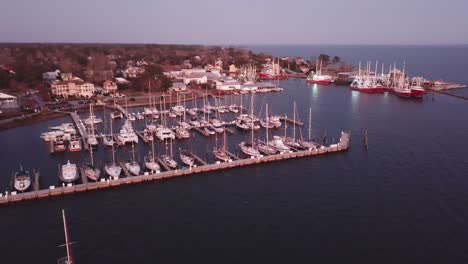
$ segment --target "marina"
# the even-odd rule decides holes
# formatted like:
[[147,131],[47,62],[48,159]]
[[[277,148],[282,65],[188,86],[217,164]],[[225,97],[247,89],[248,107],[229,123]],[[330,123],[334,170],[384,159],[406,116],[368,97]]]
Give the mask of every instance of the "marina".
[[[167,167],[164,162],[158,159],[159,163],[165,167],[166,171],[159,173],[135,176],[131,176],[124,165],[120,163],[122,168],[125,173],[125,177],[113,180],[103,180],[96,182],[88,182],[85,177],[82,184],[70,185],[59,187],[51,186],[47,189],[37,190],[30,192],[9,194],[0,196],[0,204],[5,204],[23,201],[41,199],[55,196],[59,196],[113,187],[150,181],[154,181],[196,174],[205,172],[216,171],[238,167],[250,166],[263,163],[279,161],[291,159],[308,157],[343,151],[349,149],[350,135],[346,132],[342,132],[341,137],[338,143],[316,149],[312,149],[301,151],[296,151],[252,158],[234,160],[230,162],[217,162],[214,164],[206,164],[199,166],[195,166],[185,169],[180,169],[172,170]],[[197,157],[198,162],[205,163],[201,158]],[[232,153],[231,156],[235,157]]]

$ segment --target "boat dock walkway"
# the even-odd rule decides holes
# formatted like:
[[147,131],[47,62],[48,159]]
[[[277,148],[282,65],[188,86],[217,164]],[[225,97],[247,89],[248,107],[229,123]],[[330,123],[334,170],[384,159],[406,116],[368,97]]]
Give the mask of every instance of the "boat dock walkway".
[[75,112],[70,112],[70,115],[73,122],[77,128],[79,133],[80,133],[81,139],[83,144],[82,144],[85,149],[85,150],[89,150],[89,144],[87,143],[88,135],[86,128],[81,121],[78,114]]
[[294,123],[298,126],[303,126],[304,124],[304,123],[297,120],[295,120],[291,119],[286,116],[287,117],[281,116],[279,117],[280,121],[284,121],[286,122],[294,125]]
[[193,126],[192,128],[194,129],[204,136],[206,136],[206,137],[210,135],[203,130],[198,127]]
[[39,191],[40,187],[39,179],[40,175],[39,171],[34,170],[33,172],[34,178],[33,187],[33,191]]
[[118,162],[119,166],[123,169],[122,170],[124,173],[126,177],[126,178],[130,178],[131,176],[130,172],[127,169],[124,163],[125,162]]
[[[21,201],[41,199],[50,197],[66,195],[100,189],[104,189],[124,185],[174,178],[184,176],[188,176],[205,172],[210,172],[223,170],[231,168],[250,166],[258,164],[266,163],[297,158],[309,157],[331,153],[345,151],[349,148],[350,138],[348,133],[342,132],[339,142],[326,147],[324,146],[317,149],[311,149],[294,152],[291,151],[286,153],[243,159],[227,162],[219,162],[212,164],[203,165],[183,170],[179,169],[144,175],[130,177],[126,177],[113,180],[103,180],[96,182],[90,182],[86,184],[66,185],[57,187],[52,185],[47,189],[22,193],[0,194],[0,204],[7,204]],[[123,163],[120,163],[124,169]],[[158,157],[160,163],[161,161]]]
[[122,111],[122,113],[127,120],[129,115],[128,113],[123,107],[117,104],[116,103],[115,108],[118,109],[121,113]]
[[203,165],[207,165],[208,163],[204,160],[198,156],[193,153],[190,153],[193,158],[199,163]]
[[166,165],[167,164],[163,162],[160,157],[157,157],[157,160],[160,165],[167,171],[171,171],[171,169]]
[[431,91],[442,94],[458,98],[465,100],[468,100],[468,97],[466,96],[454,94],[446,91],[442,90],[431,89],[429,88]]

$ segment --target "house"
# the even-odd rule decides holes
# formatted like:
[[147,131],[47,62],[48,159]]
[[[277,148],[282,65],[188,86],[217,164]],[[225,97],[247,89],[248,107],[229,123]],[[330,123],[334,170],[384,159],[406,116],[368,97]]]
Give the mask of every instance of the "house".
[[215,63],[214,68],[218,70],[222,70],[223,66],[223,60],[222,62],[221,58],[217,58],[215,61]]
[[170,91],[181,92],[186,91],[187,89],[187,88],[186,84],[182,83],[173,83],[172,87],[169,88]]
[[117,90],[117,86],[115,82],[114,84],[114,82],[110,80],[106,80],[103,84],[103,88],[105,92],[110,93],[115,93]]
[[47,72],[43,73],[42,77],[44,81],[54,81],[58,79],[60,75],[60,71],[58,69],[56,70],[51,72]]
[[216,81],[216,89],[226,91],[238,90],[241,88],[241,84],[237,81],[233,80],[228,80],[226,81]]
[[208,82],[208,79],[206,74],[204,73],[192,73],[183,77],[183,83],[187,85],[188,84],[194,82],[192,83],[200,84],[204,84]]
[[229,67],[229,73],[237,73],[238,71],[237,67],[233,64],[232,63]]
[[138,67],[128,66],[123,72],[123,76],[126,78],[133,78],[137,77],[137,75],[141,74],[146,70],[142,67]]
[[51,90],[52,94],[58,97],[67,98],[71,96],[89,98],[93,96],[95,92],[94,84],[86,82],[79,78],[67,73],[68,74],[62,74],[62,80],[56,80],[51,83]]
[[0,92],[0,108],[2,109],[17,108],[18,106],[18,104],[17,97],[15,96],[3,93]]

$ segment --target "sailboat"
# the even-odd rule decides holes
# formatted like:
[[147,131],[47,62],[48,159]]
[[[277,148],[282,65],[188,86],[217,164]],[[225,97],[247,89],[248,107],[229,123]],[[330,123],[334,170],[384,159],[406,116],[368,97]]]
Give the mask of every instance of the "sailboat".
[[[226,145],[226,131],[224,131],[223,134],[223,148],[218,148],[216,145],[213,151],[214,154],[216,158],[222,161],[226,162],[230,160],[230,158],[227,152]],[[216,143],[217,141],[217,136],[216,138]]]
[[[105,172],[111,177],[115,179],[118,179],[120,176],[122,168],[118,165],[116,164],[115,159],[115,154],[114,145],[112,145],[112,163],[109,163],[105,165]],[[113,127],[111,122],[111,135],[113,132]]]
[[[265,126],[266,132],[266,143],[258,142],[257,147],[259,151],[267,155],[273,155],[277,153],[277,150],[269,144],[269,125]],[[268,104],[266,104],[266,121],[267,125],[269,123],[268,112]]]
[[[115,143],[113,137],[112,132],[109,136],[107,129],[107,123],[105,119],[104,120],[104,133],[102,138],[104,146],[111,146]],[[106,116],[105,113],[105,106],[104,109],[104,117]],[[111,124],[112,126],[112,122],[110,122]]]
[[179,149],[180,154],[180,158],[183,163],[190,167],[194,165],[195,160],[189,151],[185,150],[183,150]]
[[94,163],[93,152],[92,148],[89,148],[90,152],[90,164],[85,164],[83,169],[84,171],[85,176],[89,179],[96,181],[97,181],[100,176],[101,171],[100,170],[100,169],[96,167]]
[[[296,140],[296,102],[294,102],[293,117],[293,138],[287,136],[286,131],[286,121],[285,123],[285,135],[283,138],[283,143],[289,147],[296,148],[301,148],[301,146]],[[286,120],[286,118],[284,119]]]
[[71,244],[73,243],[69,241],[69,236],[67,224],[66,220],[65,213],[64,209],[62,209],[62,214],[63,224],[64,228],[65,242],[64,246],[66,247],[67,256],[59,259],[57,261],[58,264],[73,264],[74,262],[72,255]]
[[141,170],[140,166],[135,160],[135,156],[134,145],[132,142],[132,160],[128,161],[124,164],[127,170],[132,174],[136,176],[137,176],[140,174],[140,170]]
[[[90,131],[88,135],[87,142],[88,143],[90,147],[96,147],[98,145],[98,141],[95,134],[94,127],[94,122],[91,122],[90,125]],[[94,116],[92,109],[92,104],[90,104],[90,116]]]
[[155,155],[154,141],[152,141],[152,150],[144,159],[146,168],[152,171],[160,171],[160,167],[158,163],[156,162]]
[[20,164],[20,170],[15,173],[14,178],[14,187],[17,191],[22,192],[27,191],[31,184],[31,179],[29,171],[24,170],[22,166]]
[[163,163],[171,169],[175,169],[177,166],[177,162],[173,159],[172,148],[172,137],[170,140],[170,157],[167,153],[167,141],[166,144],[166,154],[161,156],[161,159]]
[[[253,157],[261,156],[260,155],[260,153],[256,147],[254,143],[254,130],[252,126],[251,133],[251,141],[252,142],[248,143],[244,141],[239,144],[240,147],[242,151],[243,152],[247,155]],[[251,121],[253,125],[253,95],[252,93],[251,106]]]
[[311,108],[309,108],[309,120],[308,137],[308,141],[304,140],[302,137],[302,132],[301,135],[301,139],[298,143],[304,148],[308,149],[312,149],[316,147],[317,145],[317,144],[311,141]]
[[103,119],[99,118],[94,115],[92,110],[93,106],[94,105],[90,104],[90,116],[86,119],[85,120],[85,124],[87,125],[98,124],[103,122]]
[[75,181],[79,178],[78,168],[77,168],[76,164],[72,164],[68,159],[67,163],[59,167],[59,177],[63,182],[67,183],[71,183]]

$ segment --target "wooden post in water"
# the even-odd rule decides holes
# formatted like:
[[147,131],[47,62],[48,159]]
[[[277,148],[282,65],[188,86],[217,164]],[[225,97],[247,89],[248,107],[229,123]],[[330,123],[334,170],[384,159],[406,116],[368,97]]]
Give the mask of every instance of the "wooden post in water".
[[364,146],[367,151],[368,148],[368,132],[366,128],[364,138]]

